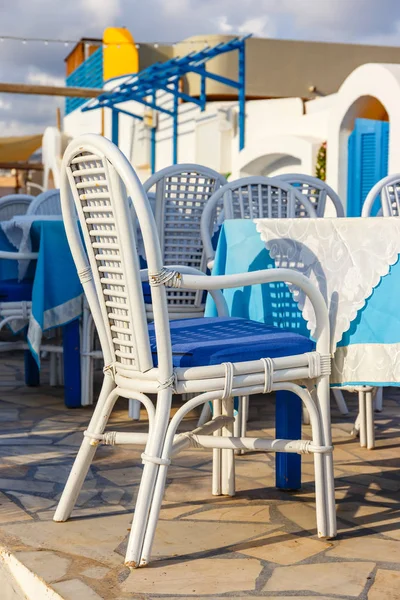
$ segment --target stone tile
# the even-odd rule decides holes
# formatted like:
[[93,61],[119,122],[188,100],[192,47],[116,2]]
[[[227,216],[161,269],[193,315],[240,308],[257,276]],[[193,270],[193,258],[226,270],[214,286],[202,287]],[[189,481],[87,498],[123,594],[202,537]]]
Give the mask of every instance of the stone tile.
[[64,449],[56,449],[52,446],[32,446],[28,447],[20,446],[9,446],[8,448],[0,447],[0,456],[6,456],[7,460],[13,463],[27,465],[35,464],[42,465],[47,462],[54,460],[58,462],[61,460],[64,461],[69,459],[73,459],[76,453],[72,448],[70,454]]
[[31,552],[27,552],[17,552],[16,555],[17,559],[19,560],[34,573],[44,579],[45,583],[52,583],[66,576],[72,560],[59,556],[53,552],[47,551],[35,551]]
[[[102,502],[102,503],[96,506],[82,507],[84,508],[75,507],[72,514],[72,519],[78,519],[85,518],[89,520],[103,516],[108,515],[111,517],[115,515],[119,515],[127,513],[133,514],[133,509],[131,510],[121,505],[107,505]],[[51,510],[38,512],[37,515],[41,521],[52,521],[54,516],[55,508]]]
[[63,600],[107,600],[100,596],[92,589],[79,579],[73,579],[54,584],[53,585],[54,590],[58,592],[62,596]]
[[332,546],[332,544],[307,537],[299,537],[288,534],[283,531],[279,530],[266,535],[259,539],[243,544],[243,546],[235,549],[241,553],[256,558],[283,565],[288,565],[297,563],[326,550]]
[[4,464],[0,464],[0,477],[9,478],[22,478],[26,476],[28,472],[28,467],[21,465],[17,465],[2,463]]
[[0,422],[7,421],[17,421],[19,417],[19,410],[16,408],[3,408],[0,412]]
[[121,591],[127,593],[177,594],[178,588],[182,598],[189,597],[193,595],[212,594],[212,599],[217,594],[225,594],[231,592],[253,591],[255,587],[255,582],[260,573],[262,568],[259,562],[254,559],[240,559],[234,560],[214,558],[210,559],[200,559],[193,561],[168,564],[154,564],[150,569],[139,569],[133,572],[121,586]]
[[[333,597],[334,596],[319,596],[321,595],[315,596],[316,595],[310,596],[291,596],[293,595],[288,596],[284,595],[274,596],[267,595],[266,598],[275,598],[275,600],[330,600],[341,600],[337,596]],[[254,596],[253,595],[253,600],[254,600]]]
[[181,503],[172,503],[164,502],[161,508],[160,513],[160,519],[165,520],[171,520],[182,516],[199,509],[203,507],[203,503],[189,503],[185,504]]
[[[71,465],[59,465],[55,466],[47,465],[45,466],[37,467],[34,477],[37,480],[49,481],[54,482],[65,484],[71,470]],[[86,479],[93,479],[93,474],[91,469],[89,469]]]
[[102,567],[92,567],[81,572],[81,576],[82,575],[86,577],[94,579],[99,580],[106,576],[109,571],[109,569]]
[[290,502],[279,505],[279,511],[283,516],[291,521],[301,529],[312,532],[316,532],[316,514],[314,508],[302,503],[297,502],[293,503]]
[[266,523],[270,522],[270,506],[249,506],[227,506],[214,508],[191,515],[183,517],[184,519],[210,521],[229,521],[247,523],[245,522]]
[[0,489],[6,491],[24,491],[48,493],[53,491],[54,487],[54,483],[40,482],[36,482],[27,480],[17,479],[12,479],[0,478]]
[[58,421],[56,417],[49,419],[44,419],[37,424],[32,430],[32,434],[41,435],[47,435],[53,437],[61,435],[67,435],[71,430],[75,430],[77,429],[76,425],[71,425],[71,423],[65,423],[61,421]]
[[3,525],[0,530],[0,540],[3,531],[9,535],[17,537],[21,542],[31,547],[59,552],[66,552],[70,554],[95,560],[106,565],[122,566],[123,558],[114,552],[114,548],[124,540],[128,533],[132,518],[132,514],[125,514],[102,517],[73,519],[64,523],[56,523],[52,521],[43,521],[20,524]]
[[265,534],[275,529],[275,525],[246,524],[236,523],[234,527],[229,523],[223,522],[186,521],[181,520],[179,522],[169,521],[159,521],[156,532],[153,553],[154,557],[170,557],[174,555],[182,556],[211,550],[223,553],[231,551],[233,547],[248,540]]
[[389,570],[378,569],[376,575],[375,580],[368,594],[368,600],[400,600],[400,572]]
[[379,562],[380,561],[387,561],[393,563],[400,563],[400,543],[378,538],[360,536],[349,539],[340,540],[335,543],[335,547],[326,554],[329,556],[339,558],[345,558],[366,560]]
[[110,469],[98,471],[98,475],[110,481],[116,485],[120,486],[124,486],[129,485],[133,483],[139,483],[142,472],[142,469],[139,467],[130,467],[128,468],[114,469]]
[[263,589],[268,592],[302,591],[323,594],[343,595],[344,590],[347,597],[358,597],[362,592],[376,564],[369,562],[359,562],[353,561],[348,563],[340,562],[282,567],[277,567],[273,572]]
[[9,499],[6,495],[0,492],[0,524],[12,522],[23,521],[31,521],[32,517],[16,504]]
[[53,443],[52,439],[44,437],[37,437],[33,436],[28,438],[28,435],[21,435],[20,433],[12,434],[7,434],[1,437],[0,438],[0,446],[8,446],[12,443],[13,445],[24,446],[33,446],[39,444],[45,445]]
[[44,498],[40,496],[25,494],[18,492],[12,491],[8,493],[18,499],[20,503],[24,506],[24,508],[32,512],[35,512],[39,510],[47,509],[52,506],[55,506],[55,500],[51,499]]
[[111,504],[119,504],[124,494],[124,490],[123,489],[113,488],[107,488],[101,493],[101,497],[106,503]]
[[67,446],[72,447],[76,449],[79,448],[82,443],[83,439],[83,432],[85,428],[82,428],[82,430],[70,434],[55,443],[55,446]]

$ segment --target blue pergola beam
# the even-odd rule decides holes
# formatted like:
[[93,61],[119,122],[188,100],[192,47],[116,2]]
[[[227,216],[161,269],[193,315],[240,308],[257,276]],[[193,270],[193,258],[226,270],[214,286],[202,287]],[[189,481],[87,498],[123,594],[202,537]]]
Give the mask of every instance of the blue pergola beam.
[[[210,79],[227,86],[238,90],[239,116],[239,149],[243,150],[245,143],[245,42],[251,35],[240,38],[235,38],[212,47],[207,46],[201,50],[194,51],[183,57],[177,57],[163,63],[158,62],[148,67],[138,74],[132,75],[122,84],[113,90],[106,91],[97,98],[92,100],[81,110],[86,111],[104,107],[112,109],[113,139],[118,137],[118,116],[119,112],[130,115],[135,118],[141,118],[116,106],[122,102],[135,101],[154,110],[171,116],[173,120],[173,163],[176,164],[178,156],[177,148],[178,140],[178,115],[179,99],[199,105],[203,111],[206,105],[206,80]],[[208,61],[220,55],[238,49],[238,81],[208,71],[205,66]],[[189,95],[179,89],[180,79],[188,73],[194,73],[200,76],[200,97],[196,98]],[[172,109],[168,109],[158,103],[157,90],[171,94],[173,105]],[[155,168],[155,155],[156,131],[152,126],[151,137],[151,167],[153,173]]]

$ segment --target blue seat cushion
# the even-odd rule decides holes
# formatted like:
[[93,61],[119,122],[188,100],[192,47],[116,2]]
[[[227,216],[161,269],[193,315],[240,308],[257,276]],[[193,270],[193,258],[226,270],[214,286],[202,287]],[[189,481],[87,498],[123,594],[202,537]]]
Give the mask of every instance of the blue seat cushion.
[[147,282],[142,282],[142,286],[144,301],[147,304],[151,304],[152,302],[150,284]]
[[[314,350],[314,342],[304,336],[257,322],[235,317],[217,317],[174,320],[170,322],[173,363],[174,367],[188,367],[213,365],[225,362],[241,362],[270,357],[275,358],[305,353]],[[151,349],[155,366],[157,366],[157,350],[155,337],[154,324],[149,323],[149,333]]]
[[0,302],[7,302],[32,301],[32,295],[33,281],[29,280],[18,281],[17,279],[12,279],[10,280],[0,280]]

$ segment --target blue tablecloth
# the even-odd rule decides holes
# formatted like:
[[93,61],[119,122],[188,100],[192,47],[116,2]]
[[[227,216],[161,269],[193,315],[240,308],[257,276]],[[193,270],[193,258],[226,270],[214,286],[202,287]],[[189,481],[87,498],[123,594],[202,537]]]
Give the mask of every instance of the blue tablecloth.
[[[43,331],[62,326],[79,318],[82,313],[83,292],[69,248],[63,221],[43,221],[39,220],[33,222],[30,231],[31,244],[33,252],[38,252],[38,260],[31,263],[26,277],[33,277],[32,312],[29,322],[27,339],[32,352],[38,364],[40,347]],[[0,265],[0,279],[16,279],[18,275],[18,264],[16,260],[11,261],[1,260]],[[15,252],[15,248],[7,239],[4,233],[0,228],[0,249]]]
[[[400,382],[400,312],[399,307],[400,285],[400,264],[398,260],[389,270],[389,274],[382,278],[371,294],[363,308],[359,310],[348,331],[344,333],[337,351],[345,362],[347,355],[351,355],[353,349],[362,350],[365,360],[370,352],[378,371],[379,364],[390,361],[391,376],[382,380],[374,369],[364,369],[368,374],[364,379],[346,380],[334,383],[337,385],[357,385],[364,384],[386,386],[397,386]],[[293,330],[308,336],[310,333],[298,308],[285,284],[267,284],[244,288],[225,290],[225,295],[231,315],[244,317]],[[275,266],[252,220],[231,220],[224,223],[220,234],[213,271],[214,275],[233,274],[271,268]],[[210,296],[206,306],[206,316],[215,316],[217,311]]]

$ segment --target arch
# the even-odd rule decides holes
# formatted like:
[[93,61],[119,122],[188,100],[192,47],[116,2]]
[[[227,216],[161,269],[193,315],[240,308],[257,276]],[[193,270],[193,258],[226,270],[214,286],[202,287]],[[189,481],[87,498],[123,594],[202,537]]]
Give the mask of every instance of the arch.
[[285,171],[296,172],[313,175],[314,173],[317,154],[320,146],[323,140],[311,137],[285,136],[271,136],[245,147],[238,155],[232,173],[232,177],[236,178],[255,175],[271,176]]
[[400,153],[396,152],[396,146],[400,133],[400,65],[394,64],[365,64],[354,70],[347,78],[339,89],[336,99],[329,114],[327,154],[327,182],[336,191],[345,205],[347,204],[348,146],[348,138],[354,127],[355,118],[367,118],[390,121],[389,154],[389,173],[400,172]]

